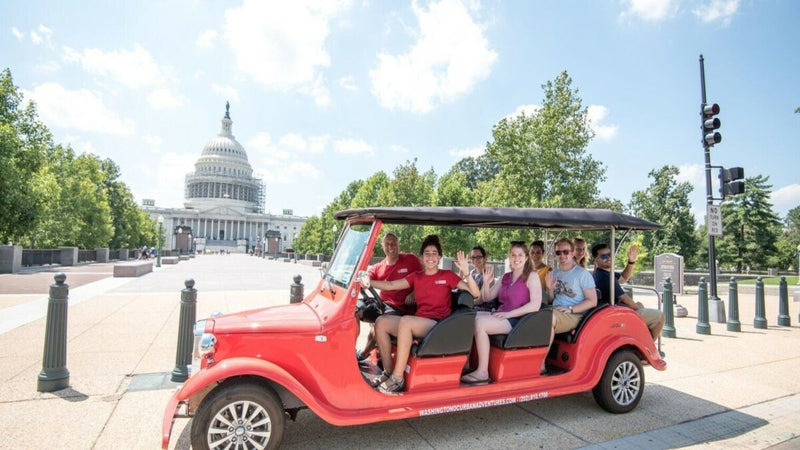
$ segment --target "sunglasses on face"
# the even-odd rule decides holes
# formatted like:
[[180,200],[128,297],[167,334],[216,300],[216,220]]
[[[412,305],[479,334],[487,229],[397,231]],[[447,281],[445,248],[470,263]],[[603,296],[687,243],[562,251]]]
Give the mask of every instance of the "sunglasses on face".
[[571,250],[555,250],[554,253],[558,256],[563,255],[567,255],[571,253]]
[[606,253],[602,254],[599,254],[598,257],[599,259],[604,260],[610,259],[611,255],[610,253]]
[[479,259],[481,259],[484,257],[480,255],[474,255],[469,258],[473,260]]

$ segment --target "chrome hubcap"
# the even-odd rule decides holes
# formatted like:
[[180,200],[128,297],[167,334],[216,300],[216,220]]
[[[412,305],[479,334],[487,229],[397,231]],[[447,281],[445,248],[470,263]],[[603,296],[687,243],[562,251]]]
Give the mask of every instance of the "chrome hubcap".
[[626,361],[616,367],[611,380],[611,390],[614,400],[620,405],[626,406],[630,404],[636,399],[641,387],[641,377],[638,369],[634,363]]
[[207,434],[207,442],[210,449],[264,449],[269,441],[271,433],[271,422],[267,411],[258,404],[248,401],[238,401],[229,404],[217,412],[210,424]]

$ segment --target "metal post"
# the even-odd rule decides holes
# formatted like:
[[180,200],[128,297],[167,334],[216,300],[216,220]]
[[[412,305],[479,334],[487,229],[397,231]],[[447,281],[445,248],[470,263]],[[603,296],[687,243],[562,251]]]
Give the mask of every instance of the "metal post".
[[671,278],[667,277],[663,284],[662,302],[665,319],[665,323],[662,329],[661,335],[664,337],[675,338],[676,336],[676,331],[674,325],[673,300],[672,285]]
[[730,277],[729,294],[729,309],[727,325],[727,331],[741,332],[741,324],[739,320],[738,299],[738,286],[735,277]]
[[196,321],[196,308],[197,292],[194,288],[195,282],[192,278],[185,280],[185,289],[181,290],[180,318],[179,321],[178,340],[176,354],[175,367],[172,372],[171,381],[176,382],[183,382],[187,380],[189,375],[188,367],[192,362],[192,354],[194,339],[193,337],[194,325]]
[[69,387],[69,372],[66,366],[66,351],[69,286],[65,282],[67,276],[63,273],[59,273],[54,276],[55,283],[50,285],[42,366],[42,371],[38,374],[37,391],[42,392],[52,392]]
[[156,267],[161,267],[161,251],[162,247],[161,240],[163,220],[160,215],[158,223],[159,226],[157,238],[157,256]]
[[290,287],[290,303],[299,303],[303,301],[304,295],[304,285],[301,283],[302,277],[300,274],[295,274],[293,278],[294,283]]
[[754,328],[767,329],[767,320],[765,316],[764,284],[761,275],[757,279],[755,287],[755,309]]
[[[716,260],[715,237],[709,234],[709,265],[710,287],[710,299],[707,303],[706,308],[710,306],[712,319],[716,322],[721,323],[725,322],[725,317],[724,304],[719,298],[717,294],[717,275]],[[701,126],[701,141],[703,142],[705,162],[706,194],[707,204],[712,206],[713,202],[711,175],[710,146],[705,142],[705,130]],[[699,60],[700,65],[701,93],[702,101],[700,110],[701,120],[704,116],[704,108],[707,102],[706,93],[704,69],[704,59],[701,53]]]
[[701,277],[699,281],[698,290],[698,322],[696,326],[696,333],[710,335],[710,326],[708,322],[708,306],[707,287],[705,277]]
[[788,294],[788,288],[787,283],[785,277],[781,277],[781,280],[779,284],[779,313],[777,321],[779,326],[791,326],[791,323],[789,315]]

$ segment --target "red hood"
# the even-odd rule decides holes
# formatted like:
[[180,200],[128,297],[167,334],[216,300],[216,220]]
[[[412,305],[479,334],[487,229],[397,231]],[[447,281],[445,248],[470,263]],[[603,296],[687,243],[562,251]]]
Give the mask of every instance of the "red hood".
[[305,303],[297,303],[240,312],[214,318],[214,333],[225,334],[253,333],[264,332],[307,332],[312,333],[321,331],[321,321],[313,309]]

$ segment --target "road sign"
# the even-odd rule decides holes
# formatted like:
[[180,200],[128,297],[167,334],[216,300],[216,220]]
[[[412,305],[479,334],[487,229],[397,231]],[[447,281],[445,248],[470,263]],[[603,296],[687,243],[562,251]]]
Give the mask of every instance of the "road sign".
[[708,234],[710,236],[722,236],[723,232],[721,206],[713,205],[708,204],[707,207],[707,211],[706,218]]

